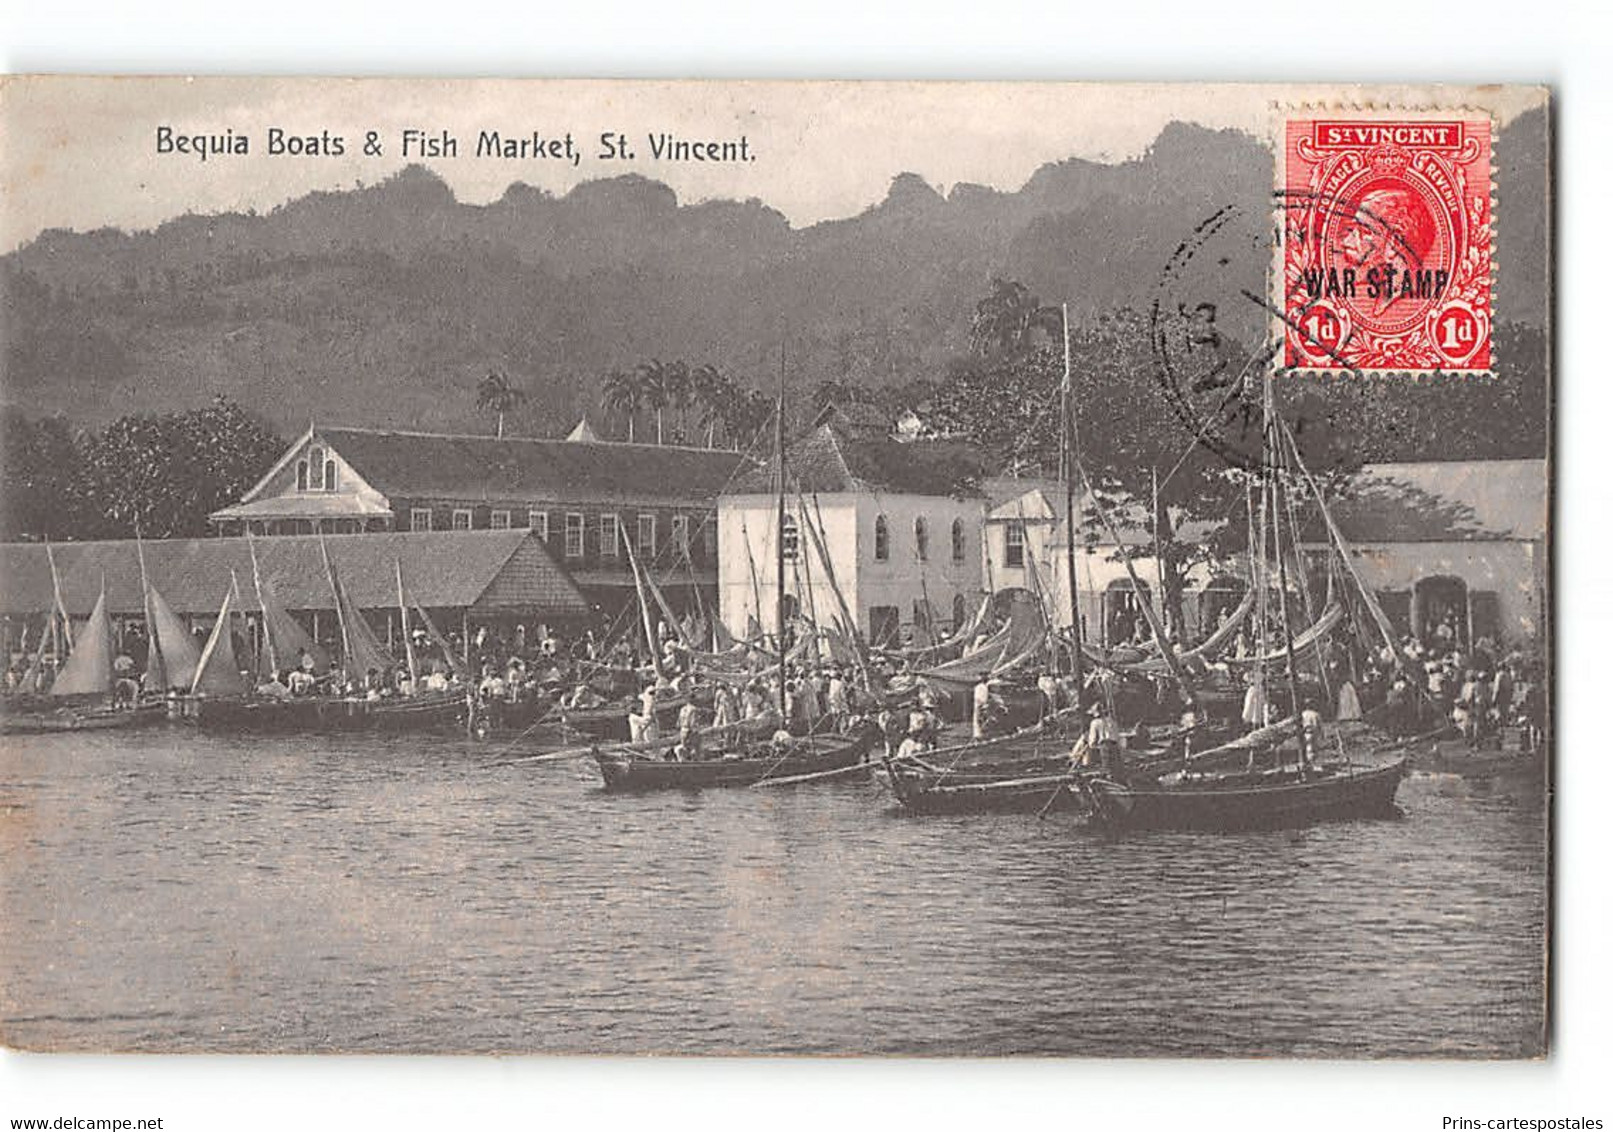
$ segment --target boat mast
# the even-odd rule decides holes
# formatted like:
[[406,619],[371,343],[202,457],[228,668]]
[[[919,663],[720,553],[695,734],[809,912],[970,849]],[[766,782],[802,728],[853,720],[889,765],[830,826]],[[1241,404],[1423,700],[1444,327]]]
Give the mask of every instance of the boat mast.
[[249,522],[245,530],[252,570],[254,589],[260,613],[259,629],[262,646],[267,650],[271,668],[276,676],[281,671],[273,636],[269,623],[268,612],[263,593],[261,576]]
[[627,531],[619,516],[615,516],[617,536],[625,545],[634,581],[636,595],[641,613],[641,621],[652,666],[658,681],[666,679],[661,659],[660,643],[657,638],[642,575],[633,542],[627,538]]
[[778,472],[776,550],[776,618],[779,662],[778,706],[781,720],[787,725],[786,702],[785,577],[784,530],[786,473],[784,447],[784,430],[786,343],[781,340],[778,402],[775,425],[775,444]]
[[146,670],[148,689],[151,683],[150,674],[157,673],[157,688],[160,692],[166,685],[166,675],[150,598],[151,593],[143,550],[143,542],[138,524],[134,527],[142,590],[143,610],[146,624],[147,646],[147,661]]
[[67,649],[71,649],[73,645],[71,624],[62,595],[59,576],[51,542],[47,536],[45,540],[45,547],[52,580],[54,598],[58,615],[60,616],[62,637]]
[[403,639],[411,684],[418,680],[418,670],[417,661],[408,626],[408,610],[401,571],[401,559],[395,557],[395,567],[398,605],[400,616],[400,629]]
[[353,650],[342,597],[323,534],[321,529],[317,535],[337,615],[343,648],[343,657],[342,668],[350,680],[362,678],[355,677],[350,667],[353,662]]
[[1072,401],[1072,379],[1067,302],[1061,306],[1064,365],[1061,397],[1062,415],[1060,438],[1062,474],[1065,481],[1066,559],[1067,585],[1071,617],[1071,641],[1073,693],[1076,708],[1080,706],[1083,681],[1083,647],[1076,567],[1075,542],[1077,535],[1075,519],[1075,478],[1077,433]]
[[[1280,446],[1275,442],[1276,434],[1274,392],[1269,371],[1264,380],[1262,403],[1262,438],[1266,472],[1270,482],[1272,522],[1272,549],[1277,561],[1279,586],[1279,609],[1282,620],[1292,715],[1297,717],[1302,711],[1293,641],[1293,634],[1287,597],[1288,577],[1281,542],[1280,475]],[[1302,765],[1304,757],[1302,744],[1299,760]]]

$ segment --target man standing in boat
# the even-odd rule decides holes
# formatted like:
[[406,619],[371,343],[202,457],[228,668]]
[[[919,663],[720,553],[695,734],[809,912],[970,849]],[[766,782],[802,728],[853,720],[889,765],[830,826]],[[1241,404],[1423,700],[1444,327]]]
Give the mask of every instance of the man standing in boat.
[[1088,713],[1092,716],[1086,736],[1088,759],[1100,763],[1110,778],[1119,781],[1124,771],[1123,757],[1120,744],[1119,728],[1105,701],[1100,699],[1091,706]]

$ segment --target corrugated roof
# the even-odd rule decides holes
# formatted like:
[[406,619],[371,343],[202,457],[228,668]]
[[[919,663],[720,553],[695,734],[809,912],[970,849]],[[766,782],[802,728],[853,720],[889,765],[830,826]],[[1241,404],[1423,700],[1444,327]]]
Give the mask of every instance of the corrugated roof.
[[[326,536],[324,541],[335,568],[353,600],[362,608],[393,608],[397,602],[395,562],[401,562],[405,584],[416,602],[429,608],[540,604],[553,616],[586,615],[589,607],[581,592],[529,530],[400,532]],[[253,601],[251,552],[244,537],[147,541],[144,550],[149,580],[179,613],[204,614],[216,611],[234,572],[249,607]],[[104,573],[110,612],[137,616],[143,609],[138,552],[134,541],[120,540],[54,544],[65,604],[72,615],[84,616],[93,608]],[[333,609],[318,538],[310,535],[252,539],[262,576],[271,583],[281,603],[289,609]],[[45,548],[38,544],[4,544],[0,546],[0,612],[33,613],[52,607],[51,584]],[[521,584],[493,593],[506,570],[520,572]]]
[[[1331,504],[1332,514],[1346,540],[1359,543],[1524,540],[1537,541],[1546,538],[1549,482],[1545,460],[1519,460],[1422,462],[1367,465],[1356,476],[1351,494]],[[1316,522],[1307,524],[1306,540],[1320,541],[1326,536]]]
[[[979,496],[986,463],[979,449],[965,442],[946,440],[899,441],[885,437],[871,438],[853,436],[831,423],[824,423],[787,448],[786,461],[791,489],[809,493],[881,492],[939,496]],[[741,475],[735,482],[729,494],[764,494],[775,490],[776,457],[765,466]]]
[[393,500],[430,498],[476,501],[564,498],[622,498],[636,501],[713,500],[749,460],[744,454],[686,447],[575,440],[477,436],[320,427],[314,433],[337,451],[371,487]]

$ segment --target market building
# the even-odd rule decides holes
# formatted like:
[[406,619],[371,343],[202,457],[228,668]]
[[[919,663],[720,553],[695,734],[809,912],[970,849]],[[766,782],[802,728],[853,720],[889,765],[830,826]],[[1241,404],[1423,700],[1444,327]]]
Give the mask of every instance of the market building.
[[312,425],[238,502],[208,517],[218,534],[291,535],[313,533],[527,531],[549,551],[565,574],[607,618],[618,615],[634,598],[629,546],[674,602],[690,607],[715,598],[717,585],[716,497],[752,462],[740,452],[600,441],[584,420],[566,439],[456,435]]
[[[1539,643],[1547,624],[1549,473],[1544,459],[1386,463],[1366,466],[1357,476],[1353,489],[1330,508],[1364,584],[1372,590],[1398,633],[1427,639],[1445,626],[1458,641],[1471,642],[1486,639],[1511,645]],[[1313,523],[1305,538],[1307,554],[1320,554],[1326,547],[1325,532]]]
[[75,620],[88,616],[105,586],[108,610],[119,630],[145,620],[144,576],[192,630],[206,632],[226,598],[254,624],[260,584],[322,644],[337,640],[336,606],[326,566],[327,557],[353,604],[363,612],[382,641],[393,641],[398,630],[398,589],[400,577],[412,603],[425,609],[447,634],[485,625],[503,628],[576,625],[590,615],[590,603],[533,531],[521,530],[459,532],[393,532],[353,535],[147,540],[118,540],[41,544],[0,544],[0,613],[9,647],[16,648],[26,625],[34,635],[57,601],[50,563],[54,558],[62,605]]
[[[942,631],[972,612],[982,591],[980,540],[985,501],[980,489],[983,465],[979,450],[959,442],[896,439],[884,419],[864,412],[830,408],[786,452],[784,607],[832,624],[843,599],[858,629],[874,644]],[[721,617],[731,633],[743,634],[752,618],[769,629],[774,623],[778,599],[777,558],[779,542],[777,461],[742,475],[718,502],[718,542],[723,549],[718,572]],[[820,531],[825,553],[816,551]],[[823,564],[833,564],[833,578]]]

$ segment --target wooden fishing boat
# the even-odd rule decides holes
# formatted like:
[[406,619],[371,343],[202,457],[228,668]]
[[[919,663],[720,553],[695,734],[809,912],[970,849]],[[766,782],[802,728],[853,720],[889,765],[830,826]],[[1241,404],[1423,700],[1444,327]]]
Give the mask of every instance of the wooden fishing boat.
[[465,717],[466,703],[463,691],[445,690],[371,700],[361,697],[313,696],[287,698],[267,696],[222,697],[190,696],[182,700],[181,719],[208,731],[250,734],[284,734],[321,731],[443,731],[460,727]]
[[32,734],[123,729],[146,726],[162,722],[167,713],[165,704],[159,700],[128,707],[111,707],[103,704],[87,705],[66,705],[52,708],[0,712],[0,734]]
[[[560,718],[564,726],[586,737],[600,741],[621,741],[629,738],[628,714],[638,711],[638,703],[634,700],[589,709],[562,709]],[[675,726],[679,711],[688,701],[688,697],[680,694],[668,694],[657,698],[654,714],[658,725],[663,732]]]
[[[910,812],[922,814],[949,814],[1017,812],[1044,813],[1092,808],[1083,783],[1100,772],[1096,769],[1070,765],[1066,738],[1055,741],[1034,737],[1011,739],[986,753],[954,758],[944,763],[937,756],[947,753],[944,748],[925,757],[888,758],[884,765],[899,803]],[[1181,752],[1168,745],[1143,747],[1128,756],[1126,781],[1147,781],[1182,766]]]
[[1324,820],[1394,816],[1394,800],[1408,762],[1404,757],[1378,766],[1333,762],[1301,768],[1290,766],[1244,773],[1176,772],[1153,783],[1121,782],[1098,776],[1085,783],[1095,814],[1103,823],[1117,829],[1180,830],[1229,830],[1297,826]]
[[1040,765],[1028,765],[1018,768],[1018,773],[1006,773],[1001,766],[987,771],[951,771],[910,760],[886,759],[885,766],[895,796],[905,810],[917,814],[1039,813],[1084,808],[1087,804],[1077,785],[1079,775],[1071,770],[1067,760],[1050,761]]
[[852,733],[808,736],[794,739],[782,752],[768,743],[738,747],[726,756],[681,762],[667,758],[670,742],[594,749],[593,754],[608,792],[753,786],[766,781],[849,772],[865,765],[874,735],[872,728],[861,728]]

